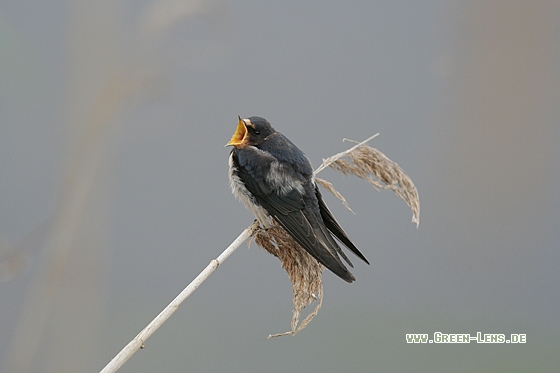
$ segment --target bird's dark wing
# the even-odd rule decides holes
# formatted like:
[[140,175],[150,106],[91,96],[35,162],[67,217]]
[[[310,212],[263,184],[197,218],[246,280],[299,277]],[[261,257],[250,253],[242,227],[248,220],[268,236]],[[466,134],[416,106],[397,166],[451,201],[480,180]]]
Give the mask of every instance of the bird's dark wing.
[[261,201],[262,205],[289,234],[310,254],[334,273],[346,281],[351,282],[355,280],[354,277],[342,263],[337,255],[341,251],[337,244],[333,247],[333,239],[321,223],[314,214],[306,214],[305,209],[293,210],[288,209],[284,203],[276,198],[266,198],[266,201]]
[[[258,204],[262,206],[306,251],[335,274],[348,282],[353,282],[355,278],[342,263],[337,253],[342,251],[336,243],[321,220],[320,212],[314,213],[311,206],[306,205],[304,189],[296,187],[302,180],[295,180],[293,175],[287,174],[283,177],[286,187],[282,193],[267,182],[266,174],[271,168],[265,166],[268,157],[257,152],[250,154],[248,149],[243,152],[234,148],[233,160],[237,170],[237,174],[247,189],[253,196]],[[263,159],[250,159],[259,156]],[[293,183],[293,188],[289,187]]]
[[351,241],[346,233],[336,220],[324,201],[317,185],[316,184],[315,189],[316,196],[319,203],[319,206],[322,218],[325,225],[331,233],[335,235],[343,244],[357,256],[369,265],[369,261],[365,257]]

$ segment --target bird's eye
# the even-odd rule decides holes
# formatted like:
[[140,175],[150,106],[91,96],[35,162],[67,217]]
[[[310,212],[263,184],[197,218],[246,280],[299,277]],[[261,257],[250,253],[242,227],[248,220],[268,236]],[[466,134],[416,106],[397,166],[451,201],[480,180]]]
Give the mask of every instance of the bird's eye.
[[254,132],[255,135],[260,135],[260,131],[256,130]]

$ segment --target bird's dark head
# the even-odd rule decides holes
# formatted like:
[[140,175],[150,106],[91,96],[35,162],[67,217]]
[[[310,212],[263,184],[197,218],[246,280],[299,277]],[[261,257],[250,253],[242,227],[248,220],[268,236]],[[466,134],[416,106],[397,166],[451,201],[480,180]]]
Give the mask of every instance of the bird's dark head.
[[276,131],[267,120],[261,117],[254,116],[246,119],[242,119],[239,117],[238,125],[236,130],[230,141],[225,146],[233,146],[240,149],[250,145],[255,146],[262,144],[267,138],[269,136],[277,132]]

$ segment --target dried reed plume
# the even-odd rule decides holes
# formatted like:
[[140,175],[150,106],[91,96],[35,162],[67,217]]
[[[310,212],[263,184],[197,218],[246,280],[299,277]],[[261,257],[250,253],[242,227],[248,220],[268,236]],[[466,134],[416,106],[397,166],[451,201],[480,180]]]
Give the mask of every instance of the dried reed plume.
[[[380,151],[374,148],[367,146],[366,143],[378,135],[377,134],[360,143],[353,140],[344,139],[358,144],[353,147],[324,160],[321,166],[315,171],[315,175],[328,166],[345,175],[353,175],[366,180],[370,183],[377,189],[389,189],[395,192],[411,209],[413,214],[412,221],[418,228],[420,209],[419,198],[417,190],[413,182],[397,163],[392,161]],[[332,186],[332,184],[320,179],[316,179],[320,184],[336,196],[344,205],[348,207],[346,200]],[[344,156],[350,159],[351,163],[343,159]]]
[[[291,324],[292,331],[278,334],[269,335],[268,338],[286,335],[293,335],[304,329],[318,312],[322,304],[322,298],[323,294],[322,285],[322,274],[324,267],[315,259],[310,255],[281,227],[276,223],[272,228],[262,229],[257,229],[253,236],[256,243],[268,252],[281,260],[282,266],[287,272],[292,283],[294,296],[293,301],[294,306]],[[300,314],[305,307],[316,300],[319,300],[315,310],[306,317],[298,327]]]

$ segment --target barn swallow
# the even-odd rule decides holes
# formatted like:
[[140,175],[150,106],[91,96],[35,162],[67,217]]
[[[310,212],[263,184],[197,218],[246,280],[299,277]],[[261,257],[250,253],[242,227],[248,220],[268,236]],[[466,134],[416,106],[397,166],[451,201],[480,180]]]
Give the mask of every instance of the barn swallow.
[[335,237],[357,256],[368,264],[369,262],[351,241],[324,202],[314,178],[312,165],[302,151],[283,135],[275,130],[266,119],[254,116],[247,119],[239,119],[236,131],[226,146],[233,146],[229,159],[229,175],[232,192],[254,215],[262,228],[271,227],[275,221],[294,238],[296,242],[318,261],[346,282],[353,282],[355,278],[341,261],[342,257],[350,267],[354,267],[333,237]]

